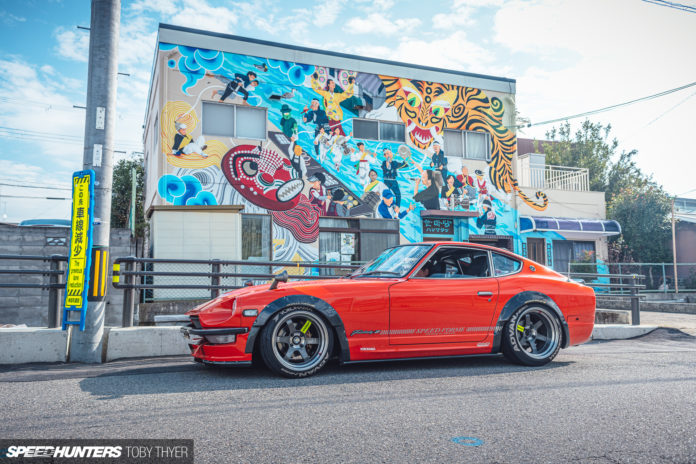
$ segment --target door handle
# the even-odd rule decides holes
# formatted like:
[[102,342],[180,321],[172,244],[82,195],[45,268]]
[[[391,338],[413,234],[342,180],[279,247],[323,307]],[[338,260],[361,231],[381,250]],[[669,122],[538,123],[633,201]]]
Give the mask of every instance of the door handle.
[[487,291],[479,291],[477,294],[482,297],[489,297],[493,296],[493,292]]

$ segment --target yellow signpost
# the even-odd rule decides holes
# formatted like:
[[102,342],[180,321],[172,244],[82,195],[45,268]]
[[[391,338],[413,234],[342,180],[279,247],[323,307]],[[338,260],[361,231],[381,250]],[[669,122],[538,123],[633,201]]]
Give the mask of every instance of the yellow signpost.
[[[73,192],[71,233],[67,280],[62,326],[64,330],[70,325],[80,325],[80,330],[84,330],[87,297],[92,243],[92,217],[93,209],[94,171],[88,170],[73,173]],[[79,321],[71,317],[71,311],[80,312],[80,317]]]

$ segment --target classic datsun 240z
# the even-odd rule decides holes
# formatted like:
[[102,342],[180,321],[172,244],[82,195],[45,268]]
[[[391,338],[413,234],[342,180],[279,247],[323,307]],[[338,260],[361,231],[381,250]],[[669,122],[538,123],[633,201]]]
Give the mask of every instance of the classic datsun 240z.
[[274,372],[289,377],[309,376],[320,370],[331,357],[337,357],[341,363],[501,353],[512,362],[530,366],[540,366],[552,361],[560,349],[588,341],[593,330],[595,314],[595,296],[593,290],[535,262],[501,249],[468,243],[437,242],[397,246],[389,249],[350,275],[339,279],[288,281],[277,276],[272,284],[245,287],[222,295],[188,312],[192,324],[182,328],[196,361],[211,364],[245,365],[260,360]]

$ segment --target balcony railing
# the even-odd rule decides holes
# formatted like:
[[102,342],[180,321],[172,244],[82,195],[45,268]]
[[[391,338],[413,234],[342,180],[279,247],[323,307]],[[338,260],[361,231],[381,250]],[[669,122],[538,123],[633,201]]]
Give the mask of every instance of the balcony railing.
[[519,177],[521,186],[542,189],[552,189],[574,191],[589,191],[589,172],[587,168],[581,168],[549,165],[541,166],[532,166],[523,164],[520,168]]

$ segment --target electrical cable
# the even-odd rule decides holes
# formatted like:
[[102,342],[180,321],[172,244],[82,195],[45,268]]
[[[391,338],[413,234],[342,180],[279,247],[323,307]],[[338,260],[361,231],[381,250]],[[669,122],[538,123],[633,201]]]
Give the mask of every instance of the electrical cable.
[[683,11],[692,13],[696,13],[696,7],[679,3],[669,2],[665,0],[644,0],[642,1],[660,6],[672,8]]
[[691,87],[696,86],[696,81],[688,84],[672,89],[655,94],[625,102],[586,112],[536,123],[527,123],[527,124],[511,126],[511,128],[518,128],[522,127],[525,128],[542,125],[593,115],[636,103],[657,98],[686,89]]

